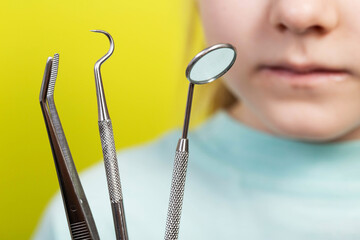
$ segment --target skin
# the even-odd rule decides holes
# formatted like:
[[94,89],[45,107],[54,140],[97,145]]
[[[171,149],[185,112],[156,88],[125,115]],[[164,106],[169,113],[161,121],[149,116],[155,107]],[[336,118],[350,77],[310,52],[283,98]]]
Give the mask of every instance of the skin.
[[253,128],[274,135],[303,141],[320,142],[341,142],[360,138],[360,14],[360,1],[347,0],[199,0],[198,3],[208,45],[224,42],[233,44],[237,48],[238,58],[232,69],[225,75],[223,80],[226,86],[240,100],[228,111],[235,119]]

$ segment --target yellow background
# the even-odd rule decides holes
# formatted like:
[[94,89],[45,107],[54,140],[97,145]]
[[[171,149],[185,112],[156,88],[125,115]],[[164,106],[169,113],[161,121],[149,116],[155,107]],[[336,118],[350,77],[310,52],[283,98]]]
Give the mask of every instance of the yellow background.
[[113,37],[115,42],[115,53],[102,65],[102,76],[110,115],[113,122],[117,150],[150,140],[167,130],[182,124],[188,83],[185,77],[185,63],[191,59],[184,59],[184,51],[187,47],[186,33],[190,11],[183,0],[130,1],[120,0],[95,1],[91,0],[62,0],[12,1],[1,1],[0,14],[1,37],[0,42],[1,105],[0,134],[0,239],[28,239],[36,226],[46,205],[59,188],[55,168],[44,122],[39,103],[40,88],[47,57],[60,53],[59,72],[55,89],[55,101],[78,172],[101,160],[102,155],[97,122],[97,107],[93,67],[95,62],[108,51],[109,45],[108,39],[104,35],[90,32],[91,29],[100,29],[108,31]]

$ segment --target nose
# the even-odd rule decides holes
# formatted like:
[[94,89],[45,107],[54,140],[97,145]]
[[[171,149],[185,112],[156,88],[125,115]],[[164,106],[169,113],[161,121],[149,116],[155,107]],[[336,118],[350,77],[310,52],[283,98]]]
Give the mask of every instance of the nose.
[[336,28],[339,22],[339,17],[333,0],[271,0],[270,17],[270,22],[279,32],[290,32],[294,34],[304,34],[309,32],[326,33]]

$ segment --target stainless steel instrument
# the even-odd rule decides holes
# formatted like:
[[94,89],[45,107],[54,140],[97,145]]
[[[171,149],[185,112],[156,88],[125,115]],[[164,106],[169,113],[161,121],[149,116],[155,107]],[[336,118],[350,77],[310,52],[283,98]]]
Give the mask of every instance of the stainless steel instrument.
[[194,88],[195,84],[205,84],[213,81],[219,78],[227,72],[233,65],[236,59],[236,50],[231,44],[218,44],[203,50],[192,59],[186,70],[186,77],[190,82],[189,86],[186,110],[182,136],[179,140],[176,150],[173,171],[170,196],[168,208],[165,236],[164,240],[174,240],[178,239],[179,230],[185,184],[189,153],[189,140],[187,139]]
[[112,125],[106,103],[102,82],[100,68],[103,62],[105,62],[112,54],[114,50],[114,42],[110,34],[101,30],[91,30],[94,32],[106,34],[110,42],[110,49],[106,54],[95,63],[94,71],[95,75],[96,88],[98,108],[98,122],[101,141],[106,173],[109,192],[116,235],[117,240],[127,240],[128,236],[125,216],[122,192],[115,146]]
[[69,229],[73,240],[88,239],[96,240],[100,239],[97,230],[90,208],[83,189],[75,166],[71,154],[57,111],[55,106],[54,97],[54,89],[57,76],[59,59],[59,55],[55,54],[53,58],[49,57],[47,61],[44,75],[40,93],[40,103],[44,118],[52,151],[62,196],[67,218]]

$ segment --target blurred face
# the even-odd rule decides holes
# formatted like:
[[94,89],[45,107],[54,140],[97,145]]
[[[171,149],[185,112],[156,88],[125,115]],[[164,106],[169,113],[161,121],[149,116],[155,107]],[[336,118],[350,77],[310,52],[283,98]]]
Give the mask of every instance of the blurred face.
[[360,138],[360,1],[352,0],[198,0],[208,45],[223,42],[232,43],[237,49],[238,56],[234,67],[225,75],[224,82],[231,92],[241,101],[229,111],[237,119],[255,128],[272,134],[295,139],[320,142],[331,141],[342,141]]

